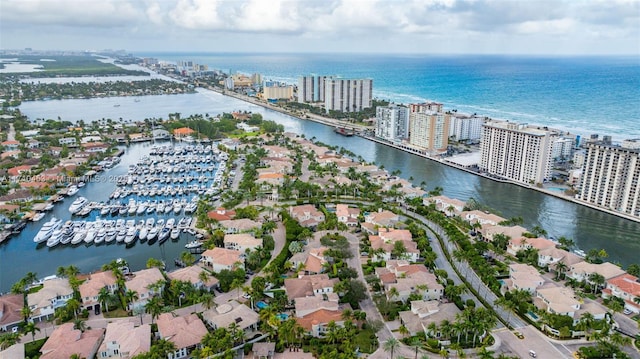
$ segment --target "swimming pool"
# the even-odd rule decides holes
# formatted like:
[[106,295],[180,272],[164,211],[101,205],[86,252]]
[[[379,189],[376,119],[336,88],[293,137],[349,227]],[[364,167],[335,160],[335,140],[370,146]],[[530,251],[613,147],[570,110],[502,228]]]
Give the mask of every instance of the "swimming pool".
[[266,302],[262,301],[258,301],[256,304],[256,307],[259,309],[263,309],[268,307],[268,304]]
[[280,313],[276,315],[281,321],[286,321],[289,317],[289,315],[285,313]]

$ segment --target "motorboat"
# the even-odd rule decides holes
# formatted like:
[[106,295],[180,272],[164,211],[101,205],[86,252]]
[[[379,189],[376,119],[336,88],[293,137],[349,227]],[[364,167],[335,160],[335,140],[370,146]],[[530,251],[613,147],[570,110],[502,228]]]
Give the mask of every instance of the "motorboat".
[[73,229],[70,224],[71,223],[67,223],[63,228],[62,230],[63,230],[62,236],[60,239],[60,244],[66,244],[70,243],[74,233],[73,234]]
[[119,243],[123,242],[125,239],[127,235],[127,229],[123,228],[119,230],[118,231],[116,237],[116,241]]
[[165,227],[162,228],[158,234],[158,238],[159,244],[161,244],[169,238],[170,236],[171,229],[165,226]]
[[78,197],[71,205],[69,208],[69,213],[74,214],[80,211],[88,202],[88,200],[84,197]]
[[179,214],[182,209],[182,204],[179,202],[175,202],[173,205],[173,211],[175,214]]
[[106,237],[107,230],[104,226],[100,228],[99,228],[96,234],[96,236],[94,240],[94,242],[96,245],[101,243],[105,241]]
[[31,221],[35,222],[39,221],[44,218],[45,214],[44,212],[37,212],[31,219]]
[[64,232],[62,228],[58,228],[52,233],[50,237],[47,241],[47,246],[51,248],[59,244],[61,240],[64,235]]
[[186,213],[192,213],[196,211],[197,207],[197,202],[190,202],[185,206],[184,211]]
[[74,234],[72,239],[71,240],[71,244],[74,245],[81,243],[83,241],[87,234],[87,231],[83,228],[79,228],[76,230],[74,230]]
[[108,228],[107,231],[105,238],[105,242],[108,243],[112,242],[115,240],[118,233],[119,232],[114,229],[116,228]]
[[147,207],[147,203],[143,202],[139,204],[136,210],[136,214],[142,214],[146,211]]
[[91,213],[92,209],[93,208],[89,205],[85,205],[76,213],[75,214],[82,217],[87,216]]
[[138,239],[139,238],[141,242],[146,240],[149,232],[149,230],[146,226],[142,226],[144,227],[140,228],[138,235]]
[[62,226],[62,220],[55,218],[57,217],[52,217],[49,221],[45,223],[37,234],[34,238],[34,243],[40,243],[49,239],[54,231],[58,229]]
[[202,246],[202,242],[198,241],[199,240],[195,240],[190,242],[185,245],[185,248],[189,249],[193,249],[198,248]]
[[86,244],[90,244],[93,242],[94,242],[98,230],[94,227],[87,229],[86,235],[84,239],[84,241]]
[[68,187],[67,192],[67,196],[71,197],[72,196],[76,194],[79,190],[79,189],[76,185],[72,185]]
[[149,240],[151,240],[155,238],[158,234],[160,230],[161,229],[156,226],[153,226],[149,231],[146,237]]
[[166,222],[165,227],[168,227],[169,229],[173,229],[175,225],[175,218],[168,218]]
[[176,227],[172,229],[171,228],[170,237],[173,241],[174,240],[179,238],[181,231],[181,229],[177,227]]
[[111,207],[107,205],[103,205],[101,208],[100,213],[101,216],[107,216],[105,215],[109,214]]

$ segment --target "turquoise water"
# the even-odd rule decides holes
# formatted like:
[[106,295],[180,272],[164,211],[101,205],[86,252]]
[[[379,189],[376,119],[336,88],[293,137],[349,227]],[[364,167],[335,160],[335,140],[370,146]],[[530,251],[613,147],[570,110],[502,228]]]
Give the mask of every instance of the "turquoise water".
[[256,307],[259,309],[263,309],[268,307],[268,304],[266,302],[262,301],[258,301],[256,304]]
[[527,313],[533,320],[538,321],[539,319],[539,318],[536,313],[535,313],[531,311],[530,311]]
[[276,316],[282,321],[286,321],[289,317],[289,315],[285,313],[281,313]]

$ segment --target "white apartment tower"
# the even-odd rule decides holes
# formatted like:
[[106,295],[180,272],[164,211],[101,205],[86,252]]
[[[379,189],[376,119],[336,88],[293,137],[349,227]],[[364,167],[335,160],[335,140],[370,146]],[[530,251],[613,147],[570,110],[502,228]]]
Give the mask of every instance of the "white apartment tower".
[[332,111],[349,112],[357,112],[372,106],[372,95],[373,81],[370,79],[353,79],[331,78],[326,78],[325,81],[324,103],[326,112]]
[[557,137],[557,133],[546,128],[531,127],[526,124],[521,124],[510,122],[489,120],[483,125],[481,143],[481,159],[479,169],[484,172],[526,184],[543,183],[551,178],[553,144]]
[[450,114],[438,113],[412,112],[410,115],[409,143],[414,146],[424,148],[431,152],[441,153],[447,150],[448,142],[449,127]]
[[481,138],[482,130],[482,126],[485,121],[485,117],[481,117],[476,115],[471,116],[467,115],[452,113],[450,118],[449,133],[449,137],[452,137],[456,141],[478,140]]
[[577,199],[616,211],[628,214],[640,218],[640,139],[623,141],[623,147],[598,142],[586,144],[586,158],[581,179],[580,192],[576,195]]
[[320,76],[311,75],[307,76],[300,76],[298,82],[298,86],[297,101],[301,103],[305,103],[324,102],[325,98],[324,94],[325,88],[325,82],[326,76]]
[[404,106],[392,104],[388,106],[378,106],[376,109],[376,120],[375,133],[376,137],[393,142],[396,141],[401,141],[409,137],[409,109]]

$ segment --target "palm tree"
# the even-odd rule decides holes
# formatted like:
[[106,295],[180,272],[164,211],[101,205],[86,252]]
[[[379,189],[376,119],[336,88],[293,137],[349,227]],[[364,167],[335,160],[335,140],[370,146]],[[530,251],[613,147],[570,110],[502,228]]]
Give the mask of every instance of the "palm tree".
[[415,351],[415,359],[418,359],[418,351],[422,344],[421,340],[416,336],[417,337],[412,337],[410,343],[411,346],[414,347]]
[[555,279],[557,280],[564,277],[564,274],[568,267],[564,262],[560,261],[561,262],[557,262],[555,266],[556,273],[556,277]]
[[152,325],[154,321],[162,312],[163,306],[162,299],[158,296],[154,296],[149,299],[145,305],[145,313],[150,314],[152,318]]
[[393,337],[391,337],[385,341],[383,345],[383,348],[385,352],[390,352],[390,359],[393,359],[394,351],[399,348],[400,344],[398,340]]
[[32,312],[29,306],[28,305],[24,305],[26,306],[22,307],[20,312],[21,316],[25,323],[26,324],[29,320],[32,314]]
[[603,275],[602,275],[598,273],[592,273],[589,277],[589,281],[592,282],[593,286],[593,291],[594,295],[596,293],[598,288],[602,286],[605,282],[606,280]]
[[215,304],[214,297],[214,295],[210,293],[205,293],[201,295],[200,300],[203,306],[208,310],[212,308]]
[[109,302],[110,302],[112,298],[112,294],[111,293],[107,288],[108,287],[105,287],[101,288],[98,294],[98,300],[103,306],[107,313],[109,310]]
[[35,341],[35,332],[38,331],[39,333],[40,329],[41,328],[38,328],[34,322],[28,322],[24,327],[24,332],[27,333],[31,333],[32,337],[32,341]]
[[202,285],[206,287],[206,283],[208,282],[210,278],[210,274],[204,269],[202,269],[202,270],[198,275],[199,280],[204,284]]
[[75,319],[73,328],[82,332],[84,332],[86,329],[86,322],[80,319]]
[[187,266],[190,266],[194,264],[195,263],[195,259],[194,255],[189,252],[185,251],[183,251],[180,256],[180,260]]
[[74,316],[77,320],[78,309],[79,310],[81,306],[80,302],[76,299],[75,298],[71,298],[66,302],[66,306],[67,310],[72,311],[74,315]]
[[391,287],[388,292],[388,296],[390,300],[395,297],[399,296],[399,293],[396,287]]
[[124,296],[127,304],[132,308],[129,309],[132,309],[133,303],[139,299],[139,296],[137,292],[132,290],[127,290]]
[[410,334],[410,332],[407,327],[403,324],[399,327],[398,332],[404,337]]
[[8,333],[0,335],[0,350],[3,350],[17,343],[20,337],[20,333]]

